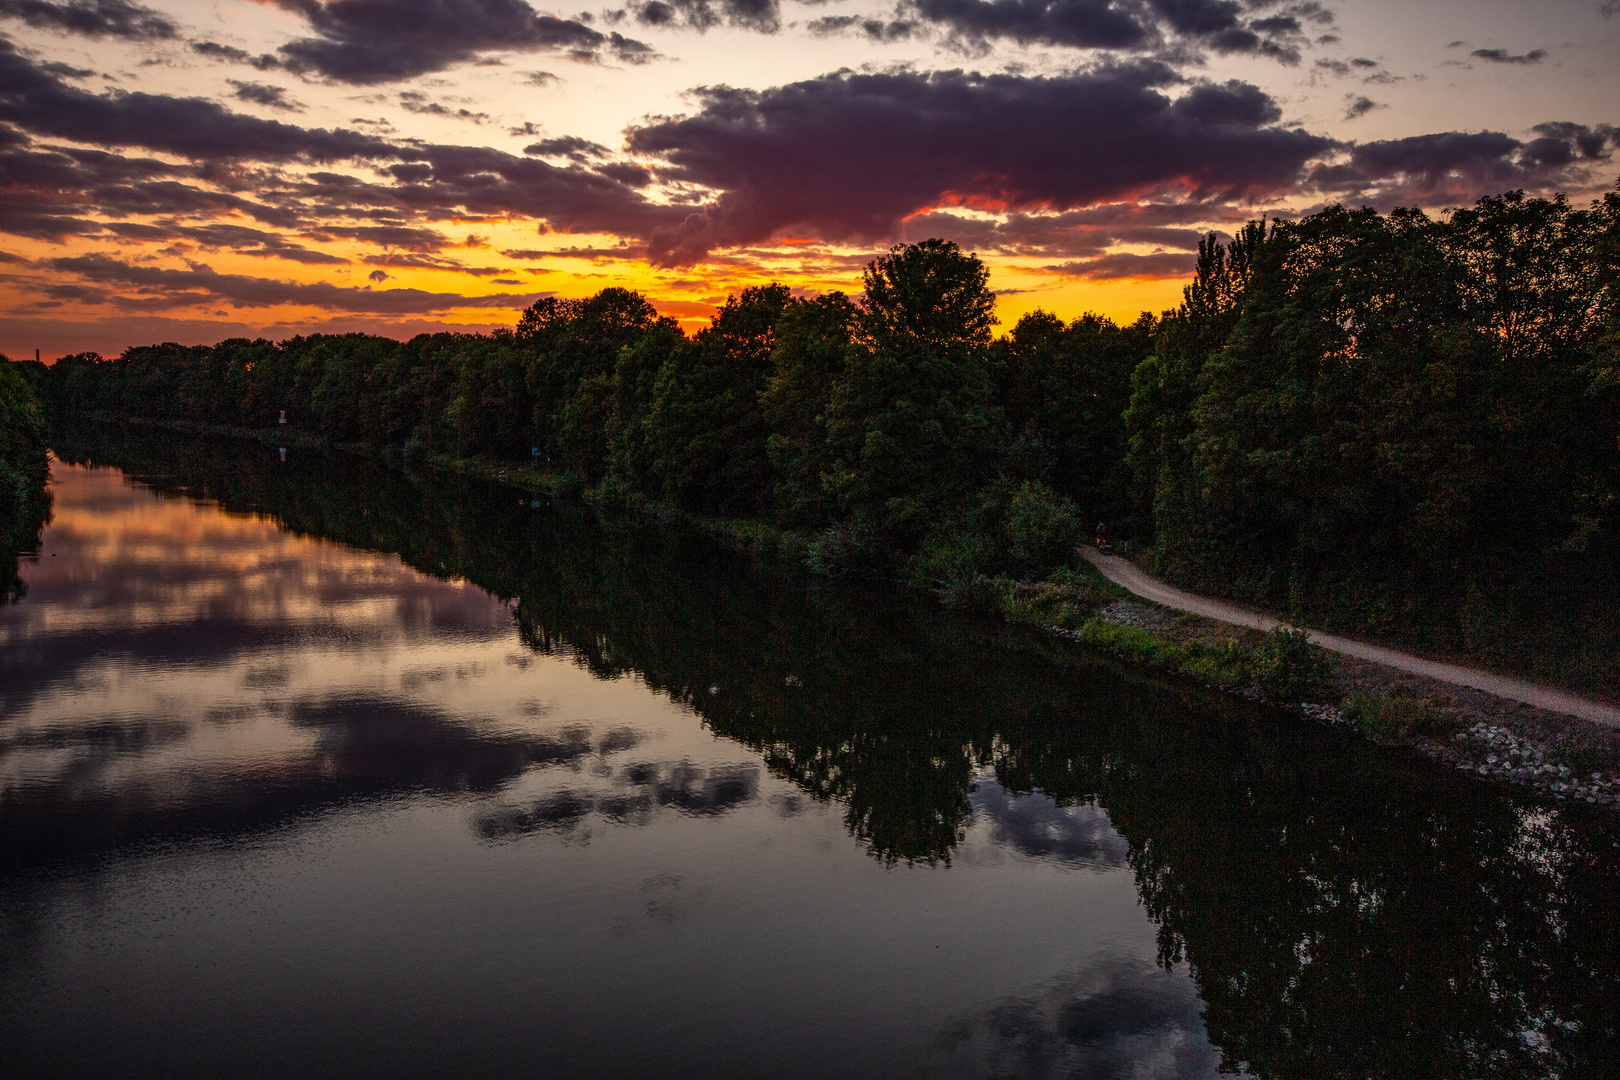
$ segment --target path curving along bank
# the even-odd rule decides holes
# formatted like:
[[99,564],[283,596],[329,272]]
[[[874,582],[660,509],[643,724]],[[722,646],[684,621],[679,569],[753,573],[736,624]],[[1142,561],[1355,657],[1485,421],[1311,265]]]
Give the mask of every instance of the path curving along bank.
[[[1595,722],[1620,729],[1620,708],[1526,681],[1473,668],[1427,660],[1407,653],[1312,630],[1309,641],[1325,649],[1447,683],[1483,691],[1504,698]],[[1188,593],[1148,574],[1124,558],[1081,547],[1080,551],[1106,578],[1134,594],[1170,608],[1235,625],[1267,631],[1284,624],[1280,620],[1229,603]]]

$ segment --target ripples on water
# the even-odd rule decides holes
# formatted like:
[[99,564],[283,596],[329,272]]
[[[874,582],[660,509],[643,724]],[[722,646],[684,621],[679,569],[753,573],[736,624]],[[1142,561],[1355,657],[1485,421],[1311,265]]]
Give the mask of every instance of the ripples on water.
[[1262,713],[1119,672],[1066,644],[952,613],[886,589],[822,584],[629,522],[607,530],[578,508],[539,506],[504,488],[391,474],[353,461],[234,443],[174,447],[86,432],[62,439],[54,469],[54,515],[20,601],[0,609],[0,1043],[8,1075],[1075,1076],[1435,1076],[1616,1075],[1615,831],[1610,820],[1521,803]]

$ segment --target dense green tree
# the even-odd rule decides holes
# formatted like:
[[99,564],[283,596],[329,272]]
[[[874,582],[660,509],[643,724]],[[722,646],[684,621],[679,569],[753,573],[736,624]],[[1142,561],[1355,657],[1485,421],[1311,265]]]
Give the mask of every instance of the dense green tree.
[[857,323],[858,339],[835,386],[829,408],[828,435],[833,457],[829,480],[843,514],[887,543],[905,551],[918,541],[935,518],[963,505],[981,480],[995,472],[991,454],[996,434],[988,360],[994,301],[984,264],[949,241],[931,240],[897,248],[870,264],[863,278],[866,290]]
[[657,491],[659,482],[655,471],[658,449],[653,429],[653,421],[660,373],[669,365],[679,362],[676,356],[692,348],[691,344],[673,323],[664,322],[656,326],[638,341],[619,352],[612,378],[611,418],[608,435],[612,474],[618,482],[635,491]]
[[786,285],[751,287],[730,298],[688,347],[671,351],[656,378],[648,438],[653,449],[652,470],[664,495],[679,505],[703,512],[759,516],[768,509],[772,486],[767,447],[768,430],[760,398],[771,372],[776,327],[791,299]]
[[1130,413],[1133,461],[1152,491],[1157,552],[1163,569],[1188,583],[1368,626],[1451,624],[1467,637],[1488,608],[1499,612],[1547,568],[1546,552],[1576,548],[1603,531],[1616,441],[1612,403],[1592,393],[1592,358],[1600,349],[1606,316],[1600,247],[1611,226],[1602,208],[1576,212],[1564,202],[1508,195],[1437,220],[1415,211],[1329,210],[1263,232],[1255,225],[1226,248],[1207,242],[1185,305],[1162,323],[1153,356],[1137,370]]
[[1006,419],[1008,443],[1002,468],[1011,477],[1041,481],[1079,505],[1093,519],[1113,519],[1130,513],[1130,486],[1125,464],[1126,436],[1123,415],[1130,398],[1132,373],[1151,350],[1157,320],[1146,314],[1125,329],[1103,317],[1087,313],[1067,326],[1054,316],[1039,310],[1022,317],[1009,337],[998,342],[992,367],[999,402]]
[[454,395],[446,409],[446,419],[455,432],[459,450],[463,453],[506,459],[522,458],[533,450],[533,422],[534,400],[529,388],[530,357],[509,332],[487,336],[474,335],[462,345]]
[[790,300],[777,324],[770,377],[760,397],[768,430],[767,451],[775,474],[771,509],[776,519],[790,526],[825,526],[835,511],[825,478],[831,467],[827,428],[833,389],[844,372],[854,345],[858,310],[845,294],[831,291],[818,297]]
[[300,383],[308,387],[306,399],[301,393],[298,404],[306,402],[315,423],[322,432],[339,441],[379,441],[384,434],[382,402],[373,381],[374,370],[398,349],[398,343],[389,339],[357,333],[338,336],[324,336],[314,341],[300,359],[297,369]]
[[[593,384],[586,398],[597,405],[604,401],[604,379],[611,379],[619,351],[632,345],[662,322],[651,304],[637,292],[614,287],[582,300],[543,298],[525,311],[513,332],[519,343],[530,350],[529,389],[535,400],[533,415],[534,438],[546,457],[555,456],[592,475],[600,476],[606,465],[606,416],[598,422],[585,421],[596,405],[573,408],[571,420],[563,416],[585,383]],[[571,432],[567,450],[562,444],[564,430]]]
[[1034,311],[996,343],[985,265],[943,239],[896,247],[866,268],[864,297],[793,298],[781,284],[743,290],[691,341],[638,294],[613,287],[583,300],[542,299],[507,334],[426,334],[402,343],[360,334],[131,348],[119,357],[67,356],[37,376],[51,410],[266,426],[279,417],[333,439],[523,461],[538,447],[544,465],[704,513],[756,517],[818,532],[816,565],[901,570],[936,585],[1002,572],[1038,574],[1067,553],[1083,519],[1121,524],[1146,516],[1161,570],[1189,584],[1363,627],[1439,626],[1471,650],[1505,634],[1525,604],[1601,607],[1620,566],[1620,191],[1586,209],[1512,193],[1442,216],[1333,208],[1292,223],[1251,222],[1226,244],[1208,235],[1179,309],[1123,327],[1091,314],[1068,322]]

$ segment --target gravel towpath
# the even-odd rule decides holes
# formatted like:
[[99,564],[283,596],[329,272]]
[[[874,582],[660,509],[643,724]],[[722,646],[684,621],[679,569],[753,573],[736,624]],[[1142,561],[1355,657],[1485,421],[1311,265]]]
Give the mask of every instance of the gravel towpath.
[[[1468,687],[1514,701],[1592,721],[1613,728],[1620,728],[1620,708],[1526,681],[1473,668],[1433,661],[1391,649],[1312,630],[1309,641],[1327,650],[1384,665],[1449,684]],[[1229,603],[1188,593],[1143,572],[1128,560],[1084,547],[1079,549],[1107,579],[1137,595],[1168,607],[1225,623],[1267,631],[1285,624],[1271,617]]]

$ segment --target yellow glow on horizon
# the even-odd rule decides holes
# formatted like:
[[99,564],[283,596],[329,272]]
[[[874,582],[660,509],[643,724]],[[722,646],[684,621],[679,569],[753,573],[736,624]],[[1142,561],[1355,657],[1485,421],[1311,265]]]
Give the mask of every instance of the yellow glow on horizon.
[[[446,246],[414,250],[382,247],[355,239],[326,239],[284,232],[286,239],[345,263],[313,263],[206,247],[184,240],[123,240],[110,250],[104,238],[70,238],[59,243],[29,238],[11,248],[23,260],[12,280],[0,281],[0,302],[19,305],[30,291],[26,278],[61,280],[60,260],[92,255],[118,260],[139,271],[156,270],[181,275],[206,270],[229,277],[377,292],[408,290],[447,295],[444,307],[418,312],[346,311],[299,298],[264,304],[200,295],[195,302],[143,305],[141,284],[110,279],[103,285],[87,279],[88,296],[66,295],[40,314],[75,325],[86,337],[84,344],[47,350],[52,356],[87,349],[113,356],[127,347],[177,339],[183,344],[207,344],[246,332],[279,339],[301,333],[366,332],[406,338],[431,326],[475,332],[514,325],[530,297],[549,294],[571,299],[588,297],[610,286],[639,292],[690,335],[704,328],[726,298],[752,286],[781,283],[803,296],[837,290],[859,295],[862,271],[878,250],[834,246],[793,238],[742,250],[715,252],[697,264],[677,267],[656,266],[611,235],[537,232],[531,221],[439,221],[424,225],[446,237]],[[1026,313],[1040,308],[1068,321],[1092,311],[1125,325],[1147,310],[1156,314],[1179,303],[1185,278],[1078,281],[1016,257],[985,255],[1003,334]],[[184,332],[159,329],[156,338],[138,328],[154,317],[185,324]],[[511,296],[511,302],[485,307],[469,301],[495,296]],[[32,352],[27,342],[7,343],[21,357]],[[162,290],[168,292],[185,280],[177,275]],[[389,276],[374,282],[370,276],[379,269]]]

